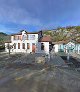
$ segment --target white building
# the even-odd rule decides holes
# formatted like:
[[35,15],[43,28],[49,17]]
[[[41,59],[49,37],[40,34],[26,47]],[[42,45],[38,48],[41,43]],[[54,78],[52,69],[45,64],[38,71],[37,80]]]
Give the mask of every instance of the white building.
[[6,43],[5,44],[5,51],[8,52],[9,52],[9,48],[10,48],[10,52],[16,52],[14,53],[18,52],[22,52],[29,53],[33,52],[38,53],[49,53],[49,52],[51,45],[51,37],[49,36],[44,36],[42,35],[42,31],[36,32],[31,32],[31,33],[24,31],[21,32],[16,34],[11,35],[11,41]]
[[68,52],[71,53],[75,53],[80,54],[80,42],[68,41],[60,41],[58,42],[53,42],[54,46],[54,51],[57,52],[62,51],[68,53]]

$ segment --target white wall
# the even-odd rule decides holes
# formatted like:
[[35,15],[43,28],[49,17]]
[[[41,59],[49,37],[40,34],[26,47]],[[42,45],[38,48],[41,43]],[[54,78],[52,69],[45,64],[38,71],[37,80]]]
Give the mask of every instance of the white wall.
[[[11,45],[12,44],[16,43],[16,49],[13,48],[12,51],[15,52],[25,52],[29,53],[32,52],[32,43],[33,43],[37,44],[38,42],[38,34],[27,34],[28,36],[35,35],[35,39],[31,40],[26,40],[28,39],[24,40],[14,40],[14,38],[15,37],[11,36],[11,43],[12,41]],[[22,43],[25,43],[25,49],[22,49]],[[30,49],[27,49],[27,43],[31,44],[30,45]],[[20,43],[20,49],[18,49],[18,43]],[[23,36],[25,32],[23,30],[22,34]],[[6,51],[8,52],[8,49],[6,47],[5,50]],[[5,45],[7,44],[6,42]]]
[[[8,46],[8,44],[11,46],[14,44],[10,43],[5,43],[5,44],[5,51],[8,52],[9,52],[9,50],[7,46]],[[13,49],[11,49],[10,51],[11,53]]]
[[[49,54],[49,42],[38,42],[37,47],[36,53],[45,53]],[[41,50],[41,43],[44,43],[44,50]]]
[[80,54],[80,44],[78,47],[78,54]]
[[[35,39],[33,40],[26,40],[28,39],[24,40],[14,40],[14,38],[15,37],[11,36],[11,42],[13,42],[9,44],[12,44],[12,46],[15,42],[16,44],[16,49],[13,48],[11,51],[14,52],[25,52],[29,53],[32,52],[32,43],[35,43],[36,47],[37,47],[36,50],[37,53],[49,53],[49,42],[43,42],[42,43],[44,43],[44,50],[41,50],[41,46],[41,42],[40,42],[38,42],[38,34],[27,34],[28,36],[33,35],[35,35]],[[22,43],[25,43],[25,49],[22,49]],[[27,43],[30,43],[30,49],[27,49]],[[20,49],[18,49],[18,43],[20,43]],[[5,48],[5,52],[6,50],[8,53],[9,50],[7,48]],[[22,34],[23,35],[26,33],[23,31]],[[5,43],[5,46],[6,47],[6,46],[8,43]]]
[[57,52],[58,52],[58,48],[59,48],[58,44],[55,44],[54,47],[54,51]]
[[[55,48],[54,51],[57,52],[58,52],[59,48],[59,44],[55,44],[54,47]],[[80,54],[80,44],[78,44],[78,50],[77,54]],[[67,46],[65,48],[66,50],[66,54],[67,52]],[[74,45],[74,44],[73,43],[73,45]]]
[[[18,49],[18,42],[16,44],[16,49],[14,49],[14,45],[13,48],[12,47],[11,52],[25,52],[29,53],[32,52],[32,43],[30,43],[30,49],[27,50],[27,43],[25,43],[25,49],[22,49],[22,42],[19,42],[20,44],[20,49]],[[8,43],[5,43],[5,51],[8,52],[9,52],[8,48],[7,47]],[[10,43],[10,45],[12,45],[14,44]]]
[[[25,52],[29,53],[32,52],[32,43],[35,43],[36,44],[36,53],[45,53],[49,54],[49,42],[43,42],[42,43],[44,43],[44,50],[41,50],[41,46],[41,42],[39,42],[37,43],[34,41],[30,41],[32,42],[29,41],[27,42],[28,41],[23,42],[19,41],[15,42],[17,41],[13,42],[16,43],[16,48],[15,50],[13,46],[12,50],[11,48],[11,52]],[[27,49],[27,44],[28,42],[31,43],[30,44],[30,49]],[[25,49],[22,49],[22,43],[25,43]],[[20,49],[18,49],[18,43],[20,43]],[[6,50],[4,51],[8,52],[10,51],[6,48],[4,49]],[[8,43],[5,43],[5,47],[7,46]],[[11,43],[9,44],[13,45],[13,43]]]
[[15,36],[11,36],[11,43],[13,41],[14,37]]

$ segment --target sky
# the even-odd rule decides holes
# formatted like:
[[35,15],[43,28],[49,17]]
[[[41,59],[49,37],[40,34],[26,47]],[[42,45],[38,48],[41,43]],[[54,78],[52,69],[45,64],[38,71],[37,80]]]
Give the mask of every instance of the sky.
[[80,25],[80,0],[0,0],[0,32],[4,32],[9,34],[14,33],[16,33],[20,31],[21,30],[25,30],[31,32],[43,30],[48,29],[54,29],[58,27],[73,26]]

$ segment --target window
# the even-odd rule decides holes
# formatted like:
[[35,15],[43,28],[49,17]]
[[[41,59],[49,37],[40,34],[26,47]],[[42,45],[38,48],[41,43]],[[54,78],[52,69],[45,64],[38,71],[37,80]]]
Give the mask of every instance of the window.
[[14,36],[14,40],[16,40],[16,36]]
[[18,49],[20,49],[20,43],[18,43]]
[[25,43],[22,44],[22,49],[25,49]]
[[27,43],[27,49],[30,49],[30,43]]
[[35,43],[32,43],[32,45],[35,45]]
[[18,36],[19,35],[14,35],[14,40],[21,40],[21,36],[20,35]]
[[27,40],[27,35],[26,34],[22,36],[22,40]]
[[28,35],[28,40],[35,40],[35,35]]
[[16,43],[14,43],[14,49],[16,49]]
[[18,40],[21,40],[21,36],[18,36]]
[[44,43],[41,43],[41,50],[44,50]]

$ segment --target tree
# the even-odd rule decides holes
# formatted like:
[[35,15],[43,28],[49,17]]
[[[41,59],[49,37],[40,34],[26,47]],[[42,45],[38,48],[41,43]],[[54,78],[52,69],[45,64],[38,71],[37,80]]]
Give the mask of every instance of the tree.
[[0,36],[0,42],[1,44],[4,43],[3,37],[2,39]]
[[7,48],[9,51],[9,56],[11,52],[11,50],[13,47],[13,45],[10,45],[10,43],[7,44]]

